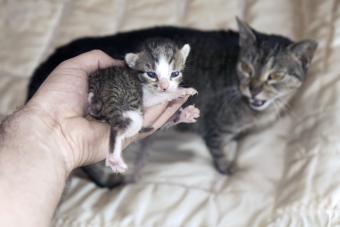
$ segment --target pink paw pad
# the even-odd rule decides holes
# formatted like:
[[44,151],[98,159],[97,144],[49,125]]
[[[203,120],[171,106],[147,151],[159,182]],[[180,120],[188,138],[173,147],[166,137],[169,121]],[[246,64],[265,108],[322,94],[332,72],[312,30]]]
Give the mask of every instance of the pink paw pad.
[[111,168],[114,173],[125,173],[128,168],[127,164],[126,164],[122,158],[117,156],[114,154],[111,154],[107,155],[105,164]]
[[200,110],[193,105],[191,105],[181,110],[181,111],[178,122],[185,123],[192,123],[196,122],[196,120],[200,115]]

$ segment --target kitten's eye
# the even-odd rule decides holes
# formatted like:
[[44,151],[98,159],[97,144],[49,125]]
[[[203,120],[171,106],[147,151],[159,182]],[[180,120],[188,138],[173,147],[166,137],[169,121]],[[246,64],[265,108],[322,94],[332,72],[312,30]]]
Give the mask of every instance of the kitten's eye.
[[246,63],[242,62],[241,61],[240,67],[243,72],[250,76],[252,73],[252,69],[250,65]]
[[278,73],[272,73],[268,76],[268,80],[271,81],[276,81],[282,79],[282,75]]
[[180,74],[180,72],[178,71],[173,72],[171,74],[171,78],[175,78],[179,76]]
[[154,72],[146,72],[147,76],[153,79],[156,79],[157,78],[157,74]]

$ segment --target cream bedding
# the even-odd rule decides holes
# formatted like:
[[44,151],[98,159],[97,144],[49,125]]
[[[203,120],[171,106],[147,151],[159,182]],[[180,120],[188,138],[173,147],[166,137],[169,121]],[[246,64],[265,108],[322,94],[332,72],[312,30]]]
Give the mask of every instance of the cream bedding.
[[149,227],[153,226],[172,227],[182,226],[263,227],[303,226],[307,227],[340,226],[340,120],[339,116],[340,102],[340,0],[242,0],[234,1],[176,0],[172,1],[152,0],[147,1],[101,0],[27,1],[1,0],[0,5],[0,113],[2,118],[24,102],[27,83],[35,67],[56,47],[78,37],[92,35],[104,35],[148,26],[170,24],[205,29],[236,28],[234,18],[236,14],[261,31],[282,34],[295,39],[312,38],[319,40],[319,47],[305,87],[290,108],[290,113],[270,128],[254,134],[242,141],[239,162],[240,170],[232,177],[220,176],[214,169],[207,151],[201,140],[194,135],[170,133],[158,135],[151,149],[150,161],[143,173],[143,178],[140,182],[110,191],[96,188],[91,182],[77,178],[72,178],[55,217],[53,226],[63,227],[76,226],[138,226]]

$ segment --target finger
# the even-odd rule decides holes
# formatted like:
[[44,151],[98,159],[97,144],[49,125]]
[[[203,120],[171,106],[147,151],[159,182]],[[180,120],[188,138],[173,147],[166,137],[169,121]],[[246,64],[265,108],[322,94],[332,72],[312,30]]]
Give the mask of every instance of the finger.
[[120,60],[116,60],[112,58],[101,50],[94,50],[87,52],[70,59],[65,62],[65,64],[69,64],[73,66],[76,65],[81,69],[87,74],[89,74],[96,70],[100,68],[104,68],[115,65],[118,66],[123,66],[124,62]]
[[153,128],[153,130],[149,132],[145,133],[140,133],[132,137],[126,139],[123,144],[123,149],[127,147],[127,146],[135,141],[140,140],[152,134],[167,122],[173,115],[177,110],[181,108],[182,105],[186,102],[189,97],[190,96],[188,96],[184,98],[180,98],[168,104],[163,112],[156,118],[152,124],[143,124],[145,125]]
[[[77,86],[78,90],[82,91],[82,90],[86,89],[87,85],[84,75],[86,76],[100,67],[101,68],[108,67],[114,65],[125,64],[118,60],[115,60],[108,55],[102,51],[98,50],[93,50],[67,60],[58,65],[51,73],[40,87],[39,92],[45,87],[55,87],[61,91],[67,87],[71,90],[75,91],[73,86]],[[45,90],[48,91],[52,89],[46,88]]]
[[[66,109],[72,109],[71,115],[83,113],[84,106],[87,102],[86,98],[87,84],[87,75],[99,68],[102,68],[114,65],[123,65],[122,61],[114,60],[110,56],[99,50],[94,50],[70,59],[63,62],[51,73],[40,87],[30,102],[36,101],[41,104],[47,104],[48,108],[46,109],[51,109],[50,106],[56,103],[69,107]],[[67,103],[65,101],[65,97],[70,97]],[[77,104],[72,104],[71,102],[75,102]],[[53,100],[53,103],[50,101]]]
[[145,108],[144,118],[143,122],[143,126],[148,127],[152,125],[159,117],[163,112],[164,112],[168,105],[168,103],[162,103],[160,104]]

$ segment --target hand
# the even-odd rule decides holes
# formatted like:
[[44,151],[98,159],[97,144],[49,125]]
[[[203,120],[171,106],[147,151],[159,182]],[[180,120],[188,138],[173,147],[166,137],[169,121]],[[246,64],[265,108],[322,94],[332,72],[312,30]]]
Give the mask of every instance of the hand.
[[[51,218],[60,199],[67,177],[73,169],[84,164],[88,164],[102,160],[109,150],[109,140],[110,126],[94,121],[90,121],[85,118],[87,106],[87,76],[96,69],[113,65],[120,66],[123,62],[114,60],[107,55],[100,51],[96,50],[78,56],[63,62],[53,71],[26,105],[3,121],[0,126],[0,225],[9,227],[20,226],[36,227],[49,226]],[[184,103],[186,99],[180,99],[170,105],[166,104],[152,107],[146,111],[144,123],[146,127],[152,127],[156,129],[163,125],[174,112]],[[125,146],[141,137],[137,137],[126,142]]]
[[[101,51],[95,50],[83,54],[63,62],[52,72],[26,106],[26,113],[35,116],[37,121],[44,122],[33,124],[37,126],[47,127],[53,135],[51,144],[51,150],[56,150],[56,144],[63,157],[68,173],[74,168],[82,165],[97,162],[104,159],[106,154],[109,150],[109,137],[110,129],[109,125],[89,120],[85,118],[87,106],[87,88],[88,90],[87,78],[90,73],[100,68],[112,66],[123,66],[124,62],[113,59]],[[145,113],[144,126],[154,128],[154,131],[160,127],[178,110],[188,97],[187,95],[185,98],[179,99],[170,104],[166,103],[148,108]],[[126,141],[124,147],[136,140],[140,139],[152,133],[153,132],[138,135]],[[32,130],[36,130],[47,131],[39,128],[33,127]],[[46,144],[49,141],[41,141]],[[41,137],[45,140],[48,138]]]

